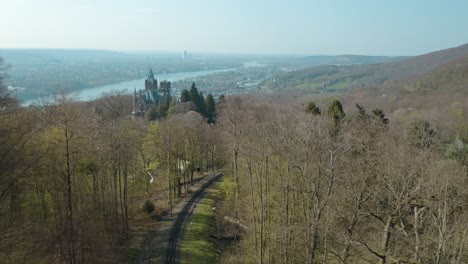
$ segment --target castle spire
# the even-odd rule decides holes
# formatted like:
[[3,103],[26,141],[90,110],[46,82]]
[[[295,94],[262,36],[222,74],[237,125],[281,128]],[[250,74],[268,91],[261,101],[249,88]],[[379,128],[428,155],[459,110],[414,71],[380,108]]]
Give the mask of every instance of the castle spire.
[[147,80],[152,81],[154,81],[154,75],[152,69],[150,68],[147,78]]

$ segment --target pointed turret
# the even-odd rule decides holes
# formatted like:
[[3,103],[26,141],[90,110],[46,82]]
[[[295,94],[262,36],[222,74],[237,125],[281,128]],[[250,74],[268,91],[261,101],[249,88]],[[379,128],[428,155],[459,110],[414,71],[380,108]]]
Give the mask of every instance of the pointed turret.
[[150,68],[148,75],[145,80],[145,90],[152,90],[157,89],[157,81],[154,77],[154,75],[152,69]]
[[154,75],[151,68],[150,69],[148,75],[146,79],[149,81],[154,81]]

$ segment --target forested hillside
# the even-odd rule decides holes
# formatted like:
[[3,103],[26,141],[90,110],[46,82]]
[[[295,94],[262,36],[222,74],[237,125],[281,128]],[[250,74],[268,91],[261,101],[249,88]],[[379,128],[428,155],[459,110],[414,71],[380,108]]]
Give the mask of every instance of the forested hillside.
[[403,86],[410,91],[417,92],[428,92],[438,90],[442,90],[448,92],[462,91],[466,89],[466,85],[468,82],[468,56],[465,56],[438,67],[432,71],[419,77],[414,80],[406,81],[406,86]]
[[359,88],[363,86],[372,87],[391,84],[396,81],[402,81],[410,78],[414,78],[430,72],[436,68],[452,61],[468,55],[468,43],[458,47],[434,52],[397,61],[373,64],[342,66],[337,65],[323,66],[279,74],[263,84],[265,88],[277,90],[293,88],[315,93],[326,92],[340,92],[355,88]]
[[367,87],[346,93],[316,97],[279,94],[214,98],[210,93],[205,97],[193,82],[190,89],[183,90],[180,98],[165,97],[159,105],[150,107],[144,116],[131,116],[131,97],[115,93],[91,102],[77,102],[67,94],[60,94],[27,108],[19,105],[2,82],[4,71],[0,74],[0,217],[0,263],[134,263],[142,249],[129,246],[135,230],[168,214],[202,173],[214,168],[225,173],[223,184],[213,212],[217,218],[216,233],[205,234],[211,249],[215,248],[219,263],[468,263],[468,171],[468,133],[466,75],[466,56],[444,64],[438,58],[432,71],[418,77],[371,89]]
[[239,219],[240,224],[227,224],[223,231],[225,237],[237,237],[241,240],[223,256],[222,263],[465,263],[468,259],[468,215],[466,205],[468,194],[465,187],[468,182],[467,165],[468,121],[463,111],[458,120],[450,125],[457,129],[451,133],[435,129],[439,124],[416,118],[408,125],[397,118],[388,119],[383,111],[377,108],[372,110],[356,104],[353,111],[345,113],[340,102],[335,100],[309,104],[306,110],[299,111],[288,106],[280,107],[274,104],[252,104],[242,98],[228,100],[219,118],[218,128],[226,140],[227,154],[231,160],[233,191],[225,194],[225,212],[230,218]]

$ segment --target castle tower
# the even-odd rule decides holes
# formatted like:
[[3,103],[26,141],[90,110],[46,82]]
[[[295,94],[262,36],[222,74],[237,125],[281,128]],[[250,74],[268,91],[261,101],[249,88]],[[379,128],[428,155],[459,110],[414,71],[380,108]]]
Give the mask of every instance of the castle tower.
[[145,80],[145,90],[156,90],[157,88],[157,79],[154,78],[154,75],[151,68],[150,69],[148,75]]
[[[153,105],[157,106],[168,96],[171,101],[171,82],[165,80],[161,82],[159,87],[157,80],[154,76],[152,69],[150,69],[148,74],[145,80],[145,89],[137,92],[134,88],[132,111],[132,115],[137,116],[144,116],[146,111]],[[166,79],[165,74],[164,75],[164,79]]]
[[158,92],[164,93],[163,94],[164,97],[166,95],[171,96],[171,82],[166,80],[166,73],[164,70],[164,80],[160,82],[160,84]]
[[167,81],[161,81],[160,84],[159,92],[163,93],[163,95],[166,95],[171,96],[171,91],[170,93],[171,87],[171,82]]

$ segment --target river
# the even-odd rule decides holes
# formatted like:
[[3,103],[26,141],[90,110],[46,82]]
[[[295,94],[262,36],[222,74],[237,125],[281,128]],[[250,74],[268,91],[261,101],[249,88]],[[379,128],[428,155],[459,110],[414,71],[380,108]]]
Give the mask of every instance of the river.
[[[141,78],[118,83],[112,84],[91,88],[87,88],[73,94],[75,99],[82,101],[88,101],[96,99],[100,97],[103,93],[107,93],[113,91],[122,91],[126,92],[131,93],[136,89],[144,89],[144,82],[145,78]],[[166,80],[172,82],[181,80],[194,79],[200,76],[206,75],[219,72],[235,71],[238,68],[225,68],[227,69],[208,70],[188,72],[171,73],[166,75],[162,74],[155,75],[158,81]],[[254,62],[246,62],[242,67],[260,67],[265,65]],[[31,100],[27,100],[22,103],[23,106],[27,106],[37,101],[37,99],[33,99]]]

